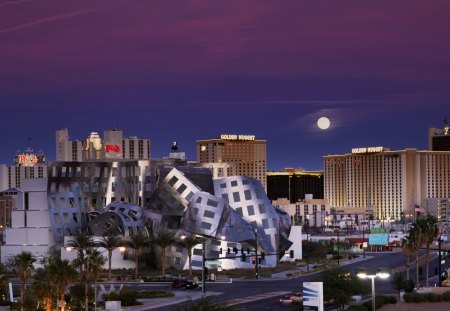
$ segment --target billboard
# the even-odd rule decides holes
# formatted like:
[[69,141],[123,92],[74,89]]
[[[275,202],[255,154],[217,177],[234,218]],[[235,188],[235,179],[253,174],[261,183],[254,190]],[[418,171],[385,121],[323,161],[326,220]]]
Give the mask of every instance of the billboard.
[[369,245],[387,245],[389,242],[389,235],[387,234],[370,234],[369,237]]
[[303,311],[324,311],[323,292],[323,282],[303,282]]

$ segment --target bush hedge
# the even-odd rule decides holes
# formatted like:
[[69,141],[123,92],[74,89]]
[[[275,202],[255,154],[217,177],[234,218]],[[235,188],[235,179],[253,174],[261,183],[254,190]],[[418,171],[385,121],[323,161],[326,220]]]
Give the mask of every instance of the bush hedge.
[[145,291],[139,291],[137,294],[139,299],[159,298],[173,297],[174,295],[174,293],[170,291],[160,290],[149,290]]
[[138,292],[133,290],[130,290],[126,288],[124,288],[118,292],[112,292],[109,294],[103,294],[102,298],[103,298],[104,301],[121,301],[121,305],[123,306],[127,306],[140,305],[141,303],[137,301],[138,297]]
[[346,310],[349,311],[368,311],[368,308],[366,306],[362,305],[352,305]]
[[[387,296],[377,295],[375,298],[375,309],[378,309],[382,307],[383,305],[388,304],[396,304],[397,302],[397,298],[393,296]],[[362,306],[364,306],[367,310],[372,311],[372,300],[364,302]]]
[[415,293],[417,292],[409,293],[405,293],[404,298],[405,302],[410,303],[432,302],[450,301],[450,290],[442,294],[430,293]]

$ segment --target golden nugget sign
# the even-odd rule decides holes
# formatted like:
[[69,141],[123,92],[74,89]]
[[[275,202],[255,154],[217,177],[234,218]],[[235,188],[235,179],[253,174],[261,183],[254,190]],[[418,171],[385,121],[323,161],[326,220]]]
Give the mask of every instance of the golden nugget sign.
[[384,152],[383,151],[383,147],[365,147],[363,148],[353,148],[352,150],[352,154],[372,153]]
[[220,137],[220,139],[227,140],[244,140],[251,141],[255,140],[255,135],[245,135],[227,134],[222,134]]

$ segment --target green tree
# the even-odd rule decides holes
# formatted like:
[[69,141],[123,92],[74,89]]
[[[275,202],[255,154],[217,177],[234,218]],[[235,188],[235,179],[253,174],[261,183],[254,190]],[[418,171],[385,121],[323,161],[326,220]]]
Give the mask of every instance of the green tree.
[[149,243],[149,239],[148,235],[138,232],[139,233],[134,233],[129,236],[125,241],[125,243],[129,248],[133,249],[133,256],[135,264],[135,269],[134,278],[136,279],[138,278],[139,260],[143,250],[148,244]]
[[8,279],[6,274],[7,272],[5,266],[2,264],[0,264],[0,301],[6,301],[9,292],[8,283]]
[[326,270],[321,273],[317,281],[323,282],[324,288],[324,301],[333,300],[342,308],[351,301],[351,295],[363,294],[367,294],[370,290],[370,285],[364,282],[349,272],[339,267],[327,270]]
[[407,282],[403,274],[404,273],[398,272],[394,274],[391,280],[391,283],[394,289],[396,289],[398,292],[398,296],[400,302],[400,291],[406,289],[407,283]]
[[426,286],[429,287],[429,258],[430,246],[433,242],[439,235],[439,229],[437,223],[437,218],[432,215],[427,214],[427,216],[418,218],[416,221],[417,226],[420,228],[422,236],[422,241],[424,245],[425,243],[426,249],[425,259],[426,263],[426,276],[425,274],[426,282]]
[[153,241],[153,243],[161,248],[161,252],[162,274],[163,276],[165,273],[165,265],[166,251],[167,247],[174,245],[177,241],[174,231],[166,229],[162,229],[157,232],[157,233]]
[[313,260],[319,260],[325,258],[327,254],[329,251],[329,246],[321,242],[306,241],[308,240],[302,242],[302,254],[303,258],[306,258],[308,267],[309,270],[309,263]]
[[74,266],[67,260],[61,260],[60,257],[51,255],[44,259],[44,267],[37,270],[34,276],[34,281],[32,285],[33,290],[44,304],[46,310],[52,310],[59,300],[61,306],[63,307],[65,290],[69,284],[76,280],[77,276],[77,272]]
[[188,235],[183,237],[178,240],[177,241],[177,245],[181,246],[187,250],[188,257],[189,271],[189,277],[192,277],[192,249],[197,245],[201,244],[203,240],[202,238],[194,234],[190,234]]
[[21,307],[22,311],[24,310],[24,301],[26,288],[25,287],[27,280],[31,277],[31,273],[33,269],[33,264],[37,261],[30,252],[24,251],[12,257],[12,265],[14,269],[18,275],[20,287]]
[[121,237],[117,235],[109,233],[107,234],[102,236],[99,242],[98,243],[99,246],[104,248],[107,250],[108,254],[108,281],[111,281],[111,270],[112,260],[111,262],[113,250],[123,245],[123,242]]

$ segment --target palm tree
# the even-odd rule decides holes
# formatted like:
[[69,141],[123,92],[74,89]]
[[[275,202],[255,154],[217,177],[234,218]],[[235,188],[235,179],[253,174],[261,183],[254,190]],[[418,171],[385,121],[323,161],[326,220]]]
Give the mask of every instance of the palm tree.
[[[64,301],[65,288],[77,278],[77,272],[73,265],[67,260],[62,260],[58,257],[55,258],[47,257],[43,268],[38,269],[34,277],[33,288],[38,297],[44,302],[45,309],[49,311],[54,309],[55,303]],[[60,305],[64,311],[63,304]],[[56,293],[56,302],[54,299]]]
[[[78,258],[79,258],[83,259],[80,261],[84,261],[84,254],[87,249],[92,247],[94,246],[94,242],[93,237],[89,235],[87,231],[79,231],[69,240],[65,246],[66,250],[72,248],[77,249],[78,253]],[[81,273],[84,269],[81,265],[80,267],[80,271]]]
[[166,248],[173,245],[177,242],[174,231],[166,229],[161,229],[157,234],[153,241],[153,243],[161,248],[162,256],[162,275],[166,274],[165,273],[165,266]]
[[121,246],[123,242],[121,237],[114,234],[108,233],[110,234],[103,235],[98,243],[99,246],[105,248],[108,252],[108,281],[111,281],[111,267],[112,261],[111,261],[113,250]]
[[188,253],[189,273],[189,277],[192,277],[192,249],[197,245],[201,244],[203,240],[202,238],[194,234],[190,234],[188,235],[183,237],[178,240],[176,244],[186,249]]
[[430,286],[429,285],[429,256],[430,246],[433,242],[439,235],[439,229],[437,223],[437,219],[433,215],[427,214],[427,216],[417,219],[416,224],[420,227],[422,235],[422,240],[426,247],[426,252],[425,256],[426,260],[426,287]]
[[415,247],[414,246],[414,251],[416,259],[416,286],[419,286],[419,252],[420,248],[423,244],[423,235],[421,231],[421,229],[417,224],[413,224],[409,232],[409,234],[408,239],[411,240]]
[[18,274],[19,278],[20,287],[21,307],[21,311],[25,310],[23,307],[25,292],[25,285],[27,280],[31,277],[31,273],[33,269],[33,264],[37,261],[30,252],[24,251],[14,256],[12,264]]
[[407,282],[410,278],[410,259],[416,252],[418,247],[416,241],[408,237],[407,239],[403,240],[402,245],[402,250],[403,254],[406,258],[406,265],[407,271],[406,278]]
[[131,234],[125,241],[125,243],[128,247],[133,249],[133,255],[135,263],[135,273],[134,278],[137,279],[138,277],[138,269],[140,256],[144,248],[145,247],[146,247],[149,242],[149,237],[145,234],[139,232],[135,234]]
[[106,260],[97,249],[90,247],[85,249],[82,256],[80,253],[76,259],[75,258],[74,264],[82,269],[81,280],[84,285],[85,295],[85,302],[84,306],[86,311],[88,311],[89,305],[89,298],[88,300],[89,289],[92,285],[96,281],[101,270],[103,265],[105,264]]

